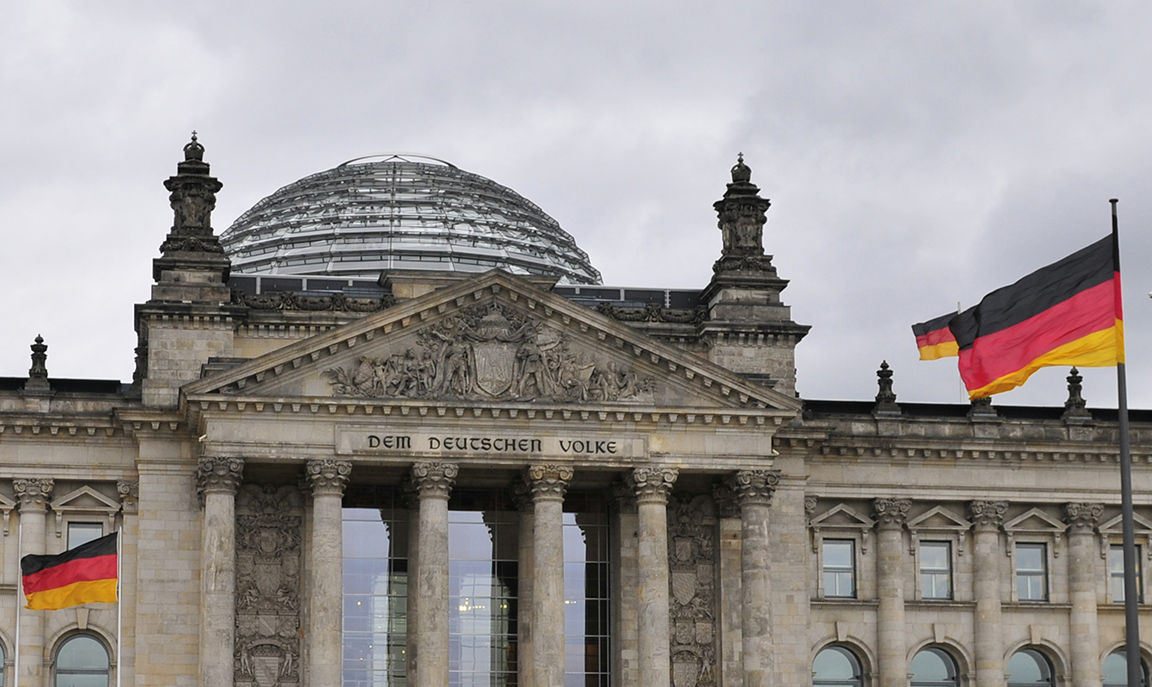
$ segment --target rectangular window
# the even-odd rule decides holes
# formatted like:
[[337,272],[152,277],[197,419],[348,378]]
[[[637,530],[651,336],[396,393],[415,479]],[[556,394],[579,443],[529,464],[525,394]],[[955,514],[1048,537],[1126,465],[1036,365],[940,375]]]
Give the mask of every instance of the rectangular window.
[[67,548],[72,549],[82,544],[90,542],[103,536],[103,527],[101,523],[68,522],[67,537]]
[[920,542],[920,562],[921,596],[925,599],[952,599],[951,547],[949,542]]
[[854,598],[856,594],[855,585],[854,542],[850,540],[824,540],[822,547],[824,597]]
[[[1110,599],[1115,603],[1123,603],[1125,599],[1124,588],[1124,578],[1123,545],[1111,545],[1109,552]],[[1140,547],[1136,546],[1136,581],[1138,602],[1143,603],[1142,578],[1142,571]]]
[[1016,579],[1018,600],[1023,601],[1046,601],[1048,597],[1046,558],[1046,544],[1018,543],[1015,548]]

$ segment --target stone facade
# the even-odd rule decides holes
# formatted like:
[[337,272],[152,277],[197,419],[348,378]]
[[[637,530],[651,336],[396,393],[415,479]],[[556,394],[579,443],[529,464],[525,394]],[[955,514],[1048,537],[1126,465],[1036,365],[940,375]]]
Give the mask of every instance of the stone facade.
[[[153,298],[137,307],[138,371],[132,386],[51,378],[44,341],[33,343],[33,374],[0,385],[0,631],[6,685],[54,685],[62,649],[77,637],[91,637],[108,651],[110,679],[139,687],[329,687],[347,682],[343,614],[355,540],[341,514],[365,502],[405,529],[406,550],[390,552],[388,599],[403,599],[386,619],[404,657],[395,667],[410,685],[443,686],[453,679],[459,631],[450,624],[453,509],[477,490],[508,497],[500,516],[520,527],[506,559],[518,565],[517,685],[549,686],[582,668],[565,659],[569,597],[594,591],[566,586],[566,571],[593,571],[600,558],[573,569],[565,548],[569,530],[592,531],[572,514],[582,499],[605,502],[605,583],[602,685],[720,687],[812,684],[814,660],[829,647],[851,653],[868,687],[903,687],[913,682],[921,652],[938,649],[952,661],[960,685],[1003,687],[1012,655],[1031,649],[1048,662],[1057,685],[1099,687],[1106,658],[1123,644],[1123,612],[1114,595],[1109,557],[1120,536],[1115,417],[1084,408],[1077,380],[1065,409],[898,405],[892,370],[882,365],[876,403],[797,399],[793,349],[806,333],[779,298],[784,286],[762,244],[767,207],[741,159],[717,208],[723,251],[695,309],[582,304],[557,294],[549,280],[491,272],[478,275],[393,275],[394,294],[370,307],[296,307],[308,297],[237,298],[209,222],[217,183],[194,140],[170,186],[176,222],[155,265]],[[19,555],[65,551],[75,523],[121,533],[122,601],[51,612],[16,610]],[[1139,543],[1145,562],[1152,553],[1152,414],[1136,411],[1132,431]]]

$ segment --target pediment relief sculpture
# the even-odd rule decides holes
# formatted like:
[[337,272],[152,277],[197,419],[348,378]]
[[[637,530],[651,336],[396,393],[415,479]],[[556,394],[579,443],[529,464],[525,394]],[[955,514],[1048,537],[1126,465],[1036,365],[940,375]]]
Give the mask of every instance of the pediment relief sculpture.
[[413,345],[382,357],[362,356],[351,366],[329,368],[323,373],[336,395],[373,398],[504,400],[565,402],[614,402],[651,404],[656,381],[614,361],[598,361],[572,348],[566,333],[535,318],[498,303],[473,306],[420,332]]

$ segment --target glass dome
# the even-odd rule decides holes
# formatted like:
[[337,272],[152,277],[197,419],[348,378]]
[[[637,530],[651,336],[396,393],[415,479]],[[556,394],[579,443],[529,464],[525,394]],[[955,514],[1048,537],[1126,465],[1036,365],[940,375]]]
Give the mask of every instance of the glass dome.
[[393,154],[355,159],[285,186],[243,213],[220,237],[235,274],[377,277],[385,270],[417,270],[483,272],[497,267],[516,274],[556,275],[562,283],[599,284],[602,277],[570,235],[536,205],[505,186],[440,160],[408,154]]

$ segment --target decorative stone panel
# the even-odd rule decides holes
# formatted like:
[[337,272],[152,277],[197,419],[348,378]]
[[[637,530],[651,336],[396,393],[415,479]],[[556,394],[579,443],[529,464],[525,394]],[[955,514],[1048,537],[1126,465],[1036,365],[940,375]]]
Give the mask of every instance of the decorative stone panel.
[[716,683],[717,600],[716,583],[717,550],[716,541],[716,506],[708,496],[673,495],[668,502],[668,521],[670,640],[671,671],[673,687],[714,687]]
[[300,654],[303,497],[297,487],[245,484],[239,488],[236,501],[236,633],[234,661],[234,687],[285,687],[301,685]]

